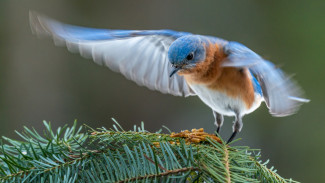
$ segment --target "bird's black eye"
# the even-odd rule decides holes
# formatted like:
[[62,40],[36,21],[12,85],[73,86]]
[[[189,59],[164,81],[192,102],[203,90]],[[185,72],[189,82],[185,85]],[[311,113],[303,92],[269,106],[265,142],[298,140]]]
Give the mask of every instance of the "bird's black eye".
[[192,60],[194,56],[193,53],[189,53],[191,54],[187,55],[186,59],[188,60]]

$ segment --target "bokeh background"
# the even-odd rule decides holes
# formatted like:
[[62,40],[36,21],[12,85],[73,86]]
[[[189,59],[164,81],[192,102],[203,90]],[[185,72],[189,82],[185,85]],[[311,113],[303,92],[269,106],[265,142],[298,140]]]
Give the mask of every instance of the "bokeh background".
[[[147,129],[154,131],[165,125],[174,131],[203,127],[212,134],[214,130],[212,111],[196,97],[183,98],[166,95],[140,87],[122,76],[68,51],[64,48],[56,47],[50,39],[38,39],[31,34],[28,18],[28,10],[34,10],[70,24],[102,28],[123,29],[169,29],[216,36],[229,40],[241,42],[261,55],[279,65],[288,73],[296,74],[295,78],[304,89],[311,102],[302,106],[301,110],[295,115],[289,117],[277,118],[271,116],[264,104],[258,110],[244,118],[244,127],[239,136],[243,139],[236,144],[261,149],[264,160],[270,159],[270,165],[275,166],[283,177],[305,182],[325,182],[325,148],[324,144],[325,134],[324,88],[325,76],[325,1],[290,1],[214,1],[196,1],[192,0],[174,1],[154,1],[146,0],[130,1],[118,0],[114,1],[58,0],[0,0],[0,135],[17,138],[14,130],[22,130],[24,125],[42,130],[42,120],[51,121],[53,126],[58,127],[67,123],[72,124],[76,118],[80,124],[85,123],[92,127],[111,127],[113,116],[126,130],[144,120]],[[227,118],[221,134],[226,138],[230,136],[232,118]]]

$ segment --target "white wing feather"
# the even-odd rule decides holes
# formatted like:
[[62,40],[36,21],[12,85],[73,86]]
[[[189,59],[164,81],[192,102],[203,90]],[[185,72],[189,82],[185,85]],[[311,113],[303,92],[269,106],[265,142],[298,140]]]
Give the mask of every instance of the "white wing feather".
[[107,66],[112,70],[123,74],[127,78],[134,81],[139,85],[148,87],[150,89],[178,96],[186,96],[195,95],[183,77],[176,75],[170,78],[169,75],[172,69],[167,56],[169,46],[174,40],[174,38],[161,35],[150,35],[130,37],[119,39],[97,40],[84,40],[75,38],[70,32],[66,32],[64,28],[65,24],[58,22],[31,12],[30,15],[30,20],[32,32],[40,36],[51,36],[53,39],[56,45],[66,45],[69,51],[74,52],[79,52],[84,57],[93,59],[98,64]]

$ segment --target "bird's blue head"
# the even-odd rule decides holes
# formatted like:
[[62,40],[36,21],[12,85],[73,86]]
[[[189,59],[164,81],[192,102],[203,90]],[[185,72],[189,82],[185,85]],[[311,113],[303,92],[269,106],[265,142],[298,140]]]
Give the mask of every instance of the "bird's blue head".
[[190,35],[188,36],[184,36],[177,39],[173,42],[169,48],[168,55],[169,62],[171,63],[173,67],[173,71],[170,73],[170,77],[176,73],[176,72],[184,70],[188,70],[195,67],[197,63],[198,63],[205,60],[206,54],[205,42],[201,36],[194,35]]

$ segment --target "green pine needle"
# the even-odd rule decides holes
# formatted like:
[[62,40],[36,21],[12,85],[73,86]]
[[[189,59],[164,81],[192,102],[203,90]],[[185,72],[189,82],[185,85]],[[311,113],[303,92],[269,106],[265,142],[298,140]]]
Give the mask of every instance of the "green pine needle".
[[195,143],[188,143],[185,139],[178,137],[171,137],[170,134],[152,133],[145,130],[143,122],[139,128],[135,126],[133,131],[126,131],[114,120],[115,124],[112,129],[101,128],[96,130],[85,125],[88,131],[82,130],[82,126],[78,128],[76,121],[72,127],[65,126],[56,130],[52,129],[51,124],[44,121],[45,130],[44,135],[40,135],[36,130],[25,127],[23,133],[16,132],[23,140],[18,140],[2,137],[0,153],[0,182],[6,182],[132,182],[250,182],[283,182],[296,182],[282,178],[272,169],[267,168],[265,163],[260,162],[260,151],[241,146],[232,146],[207,138],[205,142]]

